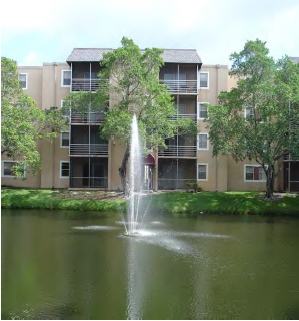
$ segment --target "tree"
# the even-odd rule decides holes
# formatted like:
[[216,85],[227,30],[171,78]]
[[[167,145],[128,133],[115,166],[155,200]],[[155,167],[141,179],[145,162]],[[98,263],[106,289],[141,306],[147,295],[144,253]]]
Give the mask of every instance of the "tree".
[[130,139],[132,116],[136,114],[142,142],[144,146],[156,148],[161,147],[166,148],[165,139],[173,137],[177,134],[179,128],[179,133],[196,132],[196,124],[190,119],[170,120],[177,113],[167,86],[159,83],[159,71],[164,63],[161,56],[162,50],[157,48],[141,50],[133,41],[124,37],[121,42],[122,46],[115,50],[105,54],[101,63],[103,68],[98,77],[104,81],[105,79],[110,80],[108,84],[101,87],[96,94],[72,93],[65,101],[71,104],[72,111],[86,111],[91,108],[91,105],[96,106],[108,104],[108,101],[112,102],[112,108],[108,109],[102,126],[100,130],[102,137],[108,140],[113,139],[118,141],[126,146],[119,172],[124,191],[126,192],[127,180],[127,166],[130,155]]
[[224,154],[230,154],[236,162],[247,159],[256,161],[263,168],[266,178],[266,198],[273,198],[275,177],[277,176],[276,164],[286,152],[293,152],[298,149],[299,133],[298,121],[299,85],[299,65],[294,64],[286,57],[276,61],[271,57],[265,43],[257,39],[246,43],[243,50],[239,53],[233,53],[230,57],[232,64],[230,75],[238,78],[237,87],[228,92],[221,92],[219,96],[219,105],[209,107],[209,116],[207,120],[211,142],[214,146],[213,155]]
[[1,155],[5,154],[14,160],[18,160],[12,169],[17,177],[23,177],[24,173],[23,169],[25,165],[27,171],[31,170],[34,175],[40,167],[40,155],[37,149],[37,139],[56,137],[58,132],[62,130],[66,123],[64,118],[59,110],[55,107],[51,107],[47,110],[42,110],[37,107],[35,101],[23,92],[23,90],[18,79],[18,72],[16,63],[12,60],[3,56],[1,59],[1,124]]

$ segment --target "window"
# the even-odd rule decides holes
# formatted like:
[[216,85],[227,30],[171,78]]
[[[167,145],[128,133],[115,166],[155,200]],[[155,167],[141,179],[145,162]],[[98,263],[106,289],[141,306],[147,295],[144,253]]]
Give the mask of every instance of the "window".
[[69,132],[61,132],[60,137],[60,147],[63,148],[69,147]]
[[206,133],[200,133],[197,135],[198,149],[199,150],[208,150],[208,134]]
[[252,108],[245,108],[245,119],[246,121],[254,117],[254,112]]
[[266,176],[263,168],[259,165],[244,165],[244,171],[245,181],[254,182],[265,182],[266,180]]
[[22,88],[26,90],[27,88],[27,73],[19,73],[19,81],[21,85]]
[[69,70],[62,70],[62,74],[61,79],[62,79],[61,84],[62,87],[69,87],[71,84],[71,71]]
[[[15,161],[2,161],[2,177],[16,177],[15,172],[14,174],[13,167],[18,163]],[[25,168],[24,164],[22,170],[25,178],[26,175]]]
[[69,162],[67,161],[60,161],[60,178],[68,178],[69,176]]
[[209,103],[206,102],[202,102],[198,104],[198,115],[199,119],[203,119],[207,118],[208,114],[208,108],[207,104]]
[[[255,108],[250,108],[246,107],[244,112],[245,114],[245,120],[247,121],[255,117],[255,120],[259,123],[264,123],[264,120],[261,119],[259,111]],[[267,117],[266,119],[268,119]]]
[[205,180],[206,182],[208,175],[208,164],[204,163],[198,163],[197,166],[197,180]]
[[209,88],[209,73],[207,72],[201,72],[199,73],[200,83],[200,88],[207,88],[205,89]]

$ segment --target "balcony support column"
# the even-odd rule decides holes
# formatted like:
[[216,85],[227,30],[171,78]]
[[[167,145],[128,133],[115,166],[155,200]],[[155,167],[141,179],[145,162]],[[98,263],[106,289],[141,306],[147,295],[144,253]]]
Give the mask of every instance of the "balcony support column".
[[180,82],[180,75],[179,77],[180,73],[180,67],[178,63],[178,67],[177,71],[178,69],[177,80],[178,78],[177,85],[177,90],[179,93],[180,84],[179,86]]
[[72,93],[73,89],[72,91],[73,82],[73,78],[72,80],[73,76],[73,66],[71,62],[71,77],[70,90]]
[[91,67],[92,69],[91,63],[90,61],[90,68],[89,81],[89,89],[91,93],[91,69],[92,71]]

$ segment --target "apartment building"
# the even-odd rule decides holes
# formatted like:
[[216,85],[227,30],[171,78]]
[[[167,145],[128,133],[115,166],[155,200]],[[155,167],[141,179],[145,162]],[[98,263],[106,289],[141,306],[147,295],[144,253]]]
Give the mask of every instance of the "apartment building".
[[[230,157],[224,156],[212,157],[213,147],[209,142],[209,136],[204,119],[208,113],[206,103],[216,104],[219,93],[236,85],[236,80],[229,77],[227,65],[204,65],[196,51],[191,49],[164,49],[162,56],[165,63],[160,71],[159,78],[160,82],[168,85],[169,91],[174,97],[174,105],[177,111],[175,117],[189,117],[197,123],[198,135],[177,135],[173,138],[166,140],[167,149],[151,150],[144,158],[144,171],[148,188],[157,190],[186,189],[186,182],[196,182],[204,190],[210,191],[249,190],[261,191],[265,189],[265,178],[259,165],[252,161],[235,163]],[[100,138],[99,132],[105,113],[101,108],[82,114],[70,113],[69,118],[69,130],[61,133],[56,139],[43,140],[38,143],[41,159],[41,170],[34,177],[28,174],[25,180],[15,179],[9,168],[14,163],[8,158],[2,157],[2,185],[9,186],[40,188],[99,189],[116,190],[122,188],[118,171],[125,148],[114,141],[106,141]],[[40,108],[45,109],[51,106],[62,106],[64,98],[71,92],[85,91],[90,93],[107,84],[107,80],[100,80],[96,78],[101,68],[99,63],[105,53],[114,49],[108,48],[75,48],[67,58],[65,63],[44,63],[43,66],[19,67],[19,78],[24,91],[35,100]],[[275,189],[282,190],[289,189],[285,182],[286,169],[276,183]],[[109,108],[113,108],[113,102],[110,102]],[[290,169],[290,162],[284,167]],[[292,188],[299,187],[297,183]]]

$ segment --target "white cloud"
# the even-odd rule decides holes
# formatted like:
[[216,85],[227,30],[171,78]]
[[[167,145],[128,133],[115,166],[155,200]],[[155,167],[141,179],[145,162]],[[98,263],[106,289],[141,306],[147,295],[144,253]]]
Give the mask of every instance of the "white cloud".
[[51,1],[43,1],[43,2],[32,0],[23,1],[15,0],[6,1],[2,9],[1,25],[2,29],[2,33],[5,35],[19,35],[31,31],[39,30],[44,31],[50,29],[50,22],[52,17],[55,10],[51,5]]
[[286,0],[280,2],[269,0],[251,0],[250,3],[237,0],[184,0],[128,0],[124,1],[116,0],[63,0],[57,1],[11,0],[6,2],[2,12],[2,52],[8,55],[12,53],[18,61],[31,62],[35,60],[50,61],[65,61],[73,47],[118,47],[123,36],[131,37],[140,47],[185,48],[196,48],[205,63],[228,63],[228,58],[231,53],[242,49],[246,41],[258,38],[267,41],[271,54],[280,56],[284,53],[299,57],[299,43],[296,38],[298,34],[299,8],[298,0]]
[[27,54],[22,61],[18,62],[19,65],[29,66],[33,66],[40,65],[42,64],[42,60],[40,56],[37,52],[33,52],[33,51]]
[[298,6],[282,12],[274,16],[272,20],[267,23],[264,27],[264,32],[267,36],[267,43],[271,48],[273,52],[272,53],[279,58],[286,54],[290,56],[299,56],[298,35],[299,37],[299,3]]

